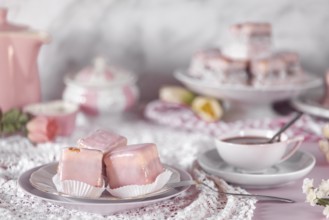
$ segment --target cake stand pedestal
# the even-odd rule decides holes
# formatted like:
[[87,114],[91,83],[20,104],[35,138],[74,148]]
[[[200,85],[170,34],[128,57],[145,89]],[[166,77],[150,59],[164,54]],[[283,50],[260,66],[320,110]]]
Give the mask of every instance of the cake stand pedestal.
[[278,116],[278,115],[274,110],[272,107],[272,103],[249,103],[237,101],[226,101],[224,105],[225,107],[226,115],[225,113],[224,119],[228,121],[233,121],[238,120],[242,118],[249,119],[271,118],[274,118]]

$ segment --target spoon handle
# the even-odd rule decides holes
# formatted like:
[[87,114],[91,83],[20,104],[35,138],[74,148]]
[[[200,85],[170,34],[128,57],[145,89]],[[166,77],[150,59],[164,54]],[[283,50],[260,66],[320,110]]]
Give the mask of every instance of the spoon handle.
[[268,143],[272,143],[279,135],[292,125],[295,121],[299,119],[303,114],[302,112],[298,112],[295,117],[282,127],[268,142]]
[[186,180],[188,181],[184,181],[173,183],[168,183],[166,186],[170,188],[174,188],[179,187],[193,185],[202,185],[215,192],[221,194],[236,196],[240,196],[245,197],[255,198],[259,200],[267,201],[271,201],[289,203],[293,203],[296,201],[286,198],[278,197],[265,195],[253,194],[234,193],[229,192],[225,192],[217,191],[206,184],[205,183],[193,180]]
[[218,192],[216,193],[222,194],[236,196],[248,197],[255,198],[261,200],[272,201],[288,203],[295,203],[295,201],[287,198],[272,196],[265,195],[253,194],[234,193],[228,192],[224,192],[216,191],[212,188],[206,184],[202,182],[200,182],[201,185],[205,186],[213,191]]
[[259,200],[274,201],[278,202],[291,203],[295,203],[295,201],[287,198],[272,196],[265,195],[251,194],[239,194],[235,193],[223,192],[224,194],[236,196],[253,197]]

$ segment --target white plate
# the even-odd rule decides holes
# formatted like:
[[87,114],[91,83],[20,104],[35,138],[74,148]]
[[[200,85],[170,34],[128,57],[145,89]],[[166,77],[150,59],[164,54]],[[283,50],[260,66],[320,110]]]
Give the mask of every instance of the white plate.
[[304,94],[297,97],[292,100],[291,102],[294,108],[305,113],[324,118],[329,118],[329,109],[320,104],[319,100],[320,101],[323,94],[324,93],[320,91],[316,91],[316,92]]
[[[164,187],[160,190],[156,192],[151,193],[139,197],[125,198],[124,199],[115,197],[109,194],[105,189],[100,198],[95,198],[91,199],[89,198],[75,197],[58,192],[52,180],[53,177],[57,172],[58,163],[53,163],[44,166],[32,173],[30,179],[30,184],[41,191],[48,193],[73,199],[77,199],[90,201],[101,200],[114,200],[122,202],[123,201],[143,199],[149,198],[154,196],[158,196],[167,192],[171,189],[167,187]],[[169,183],[175,183],[180,181],[180,175],[178,171],[173,168],[166,166],[164,168],[171,170],[172,174],[168,182]]]
[[[185,186],[181,187],[173,188],[160,195],[156,195],[150,196],[146,198],[142,198],[130,200],[97,200],[91,199],[71,198],[63,196],[56,195],[52,193],[42,191],[34,187],[30,182],[30,178],[33,173],[43,167],[48,166],[56,166],[57,163],[51,163],[31,169],[25,172],[19,177],[18,182],[21,189],[30,195],[38,197],[46,201],[60,205],[61,205],[67,208],[106,215],[121,211],[140,207],[165,200],[173,197],[177,196],[187,190],[190,186]],[[192,180],[191,176],[185,171],[174,167],[167,166],[175,170],[179,173],[181,181],[185,181]]]
[[309,89],[317,88],[322,85],[322,79],[314,77],[307,75],[305,80],[301,84],[287,85],[280,85],[269,87],[253,87],[245,85],[220,85],[216,83],[205,81],[198,79],[187,74],[183,71],[177,71],[174,75],[177,80],[178,80],[191,90],[197,93],[204,95],[212,96],[221,99],[236,101],[241,101],[249,103],[271,103],[276,101],[280,101],[292,98],[298,95],[303,93]]
[[211,149],[199,155],[197,160],[201,167],[207,172],[218,176],[222,178],[231,183],[237,184],[242,186],[246,188],[268,188],[281,185],[300,178],[304,176],[309,173],[315,164],[315,160],[314,156],[306,152],[301,151],[297,151],[294,155],[287,160],[268,169],[260,174],[254,174],[239,172],[239,170],[223,161],[219,155],[216,149]]

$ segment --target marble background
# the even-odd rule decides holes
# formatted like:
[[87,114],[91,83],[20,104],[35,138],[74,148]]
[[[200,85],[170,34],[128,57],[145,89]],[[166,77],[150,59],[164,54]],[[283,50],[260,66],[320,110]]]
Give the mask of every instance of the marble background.
[[48,31],[52,37],[51,43],[43,47],[39,56],[39,64],[42,83],[42,92],[44,100],[59,98],[64,87],[63,77],[66,73],[75,71],[90,63],[93,58],[98,55],[103,55],[112,63],[123,66],[138,73],[142,99],[149,100],[156,97],[159,86],[166,83],[177,83],[172,74],[175,69],[186,67],[193,52],[201,48],[217,45],[222,45],[225,41],[225,34],[228,26],[236,22],[249,21],[265,21],[273,23],[275,47],[279,49],[291,49],[300,53],[303,65],[307,70],[320,75],[329,67],[329,0],[278,0],[274,1],[262,0],[119,0],[0,0],[0,5],[10,8],[9,20],[13,22],[27,24],[35,29]]

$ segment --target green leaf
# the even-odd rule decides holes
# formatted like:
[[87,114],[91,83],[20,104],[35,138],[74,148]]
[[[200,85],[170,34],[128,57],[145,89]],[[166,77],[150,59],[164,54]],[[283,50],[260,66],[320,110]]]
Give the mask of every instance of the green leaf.
[[3,133],[4,133],[8,134],[13,133],[17,131],[14,125],[12,124],[7,124],[3,126]]
[[18,122],[12,124],[15,128],[17,130],[21,130],[25,125]]
[[4,133],[5,134],[10,134],[22,131],[24,131],[25,128],[27,123],[30,119],[30,115],[21,111],[18,109],[12,109],[4,113],[0,119],[0,134]]
[[2,118],[1,121],[5,123],[9,123],[7,122],[11,123],[17,120],[20,115],[20,111],[17,109],[13,109],[11,110],[10,110],[4,113]]
[[27,114],[23,113],[21,114],[20,114],[18,118],[18,122],[22,124],[26,124],[28,122],[29,118]]
[[26,137],[28,135],[28,131],[26,127],[27,126],[24,126],[21,131],[22,131],[22,132]]

